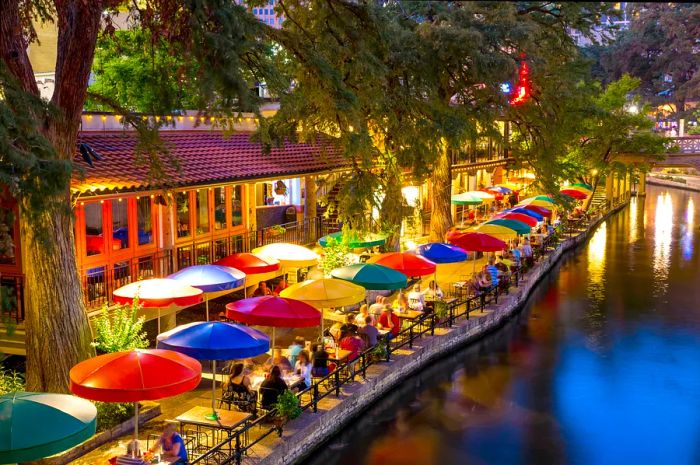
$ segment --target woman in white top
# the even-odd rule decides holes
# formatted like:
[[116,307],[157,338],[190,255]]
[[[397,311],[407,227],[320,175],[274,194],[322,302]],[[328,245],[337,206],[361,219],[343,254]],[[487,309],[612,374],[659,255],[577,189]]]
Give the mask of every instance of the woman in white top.
[[440,300],[445,296],[443,292],[434,280],[431,280],[429,284],[429,288],[425,290],[423,294],[424,294],[425,300],[429,301]]
[[359,308],[359,313],[355,316],[354,323],[356,326],[361,327],[366,324],[366,318],[369,316],[371,317],[373,326],[375,323],[375,319],[373,315],[369,315],[369,310],[366,304],[364,304]]
[[411,310],[419,311],[423,311],[425,304],[425,299],[423,293],[421,293],[419,284],[416,284],[413,289],[408,295],[408,305]]
[[297,359],[295,366],[294,372],[298,375],[303,377],[305,385],[302,389],[305,389],[311,387],[311,372],[312,366],[308,352],[305,349],[298,354]]

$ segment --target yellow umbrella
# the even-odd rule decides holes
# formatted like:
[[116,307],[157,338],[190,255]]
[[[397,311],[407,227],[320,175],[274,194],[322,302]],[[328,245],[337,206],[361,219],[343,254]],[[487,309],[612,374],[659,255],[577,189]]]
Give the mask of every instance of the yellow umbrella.
[[294,284],[283,290],[280,294],[281,297],[294,299],[302,301],[321,309],[339,307],[355,304],[366,299],[366,291],[363,287],[347,281],[336,279],[323,278],[319,279],[307,280],[303,282]]
[[512,190],[517,191],[521,190],[523,188],[519,185],[514,183],[509,182],[505,182],[503,183],[497,184],[497,186],[504,187]]
[[471,230],[471,231],[483,233],[493,236],[499,239],[504,240],[518,237],[517,236],[517,232],[509,228],[503,226],[491,224],[483,224],[479,226]]
[[518,203],[518,206],[529,206],[527,205],[542,207],[551,210],[554,205],[553,201],[549,198],[545,196],[539,195],[541,196],[531,197],[526,199]]
[[299,245],[286,243],[272,243],[255,249],[251,252],[278,260],[283,267],[293,267],[298,268],[314,266],[318,263],[319,257],[317,254],[305,247]]

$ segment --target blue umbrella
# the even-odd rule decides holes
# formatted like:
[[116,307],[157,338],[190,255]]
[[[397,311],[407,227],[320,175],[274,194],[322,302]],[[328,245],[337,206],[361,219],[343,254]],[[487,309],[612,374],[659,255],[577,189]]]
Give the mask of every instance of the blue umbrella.
[[157,336],[157,348],[176,351],[182,353],[198,360],[212,360],[212,414],[209,418],[214,419],[218,418],[215,408],[215,385],[216,361],[249,358],[265,353],[270,349],[269,336],[255,329],[246,326],[223,322],[195,322],[180,326]]
[[411,252],[424,257],[435,263],[441,264],[461,262],[467,260],[467,252],[461,248],[457,246],[445,243],[435,242],[419,246]]
[[498,192],[502,194],[509,194],[513,192],[512,190],[506,187],[502,186],[489,186],[491,187],[486,187],[486,190],[491,191]]
[[519,213],[527,215],[532,217],[538,220],[538,221],[542,221],[544,217],[538,213],[528,209],[522,208],[512,208],[514,209],[506,210],[515,213]]
[[[168,278],[177,280],[201,290],[204,294],[226,291],[234,289],[244,285],[246,276],[243,272],[234,268],[218,265],[196,265],[188,267],[171,274]],[[207,321],[209,320],[208,301],[208,296],[205,296],[206,316]]]

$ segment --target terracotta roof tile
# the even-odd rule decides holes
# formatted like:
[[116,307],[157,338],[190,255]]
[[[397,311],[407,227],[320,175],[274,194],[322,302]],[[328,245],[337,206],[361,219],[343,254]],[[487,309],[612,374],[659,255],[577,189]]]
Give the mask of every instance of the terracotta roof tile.
[[[339,168],[347,163],[341,153],[328,141],[315,144],[288,143],[282,148],[273,148],[269,154],[263,154],[261,144],[250,141],[250,133],[236,133],[226,137],[219,131],[163,131],[161,137],[170,147],[170,155],[178,159],[181,166],[180,171],[169,165],[166,157],[162,158],[165,165],[165,172],[171,184],[183,186],[233,181],[274,176],[290,176]],[[76,170],[72,188],[82,192],[97,192],[115,190],[132,190],[146,188],[153,184],[149,178],[147,166],[137,166],[134,154],[138,136],[132,132],[81,132],[79,136],[79,143],[87,143],[104,160],[95,160],[91,168],[78,153],[74,159]]]

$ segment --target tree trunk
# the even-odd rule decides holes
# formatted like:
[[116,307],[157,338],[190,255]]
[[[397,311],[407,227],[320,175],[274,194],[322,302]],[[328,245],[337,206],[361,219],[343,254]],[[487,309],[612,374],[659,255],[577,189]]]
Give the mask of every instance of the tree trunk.
[[390,175],[387,173],[385,188],[385,195],[381,207],[380,213],[381,223],[384,228],[392,230],[394,232],[386,238],[385,247],[387,251],[398,251],[400,248],[400,235],[403,218],[404,208],[403,196],[401,190],[401,181],[400,174],[396,173]]
[[[56,202],[47,202],[51,207],[42,210],[31,224],[27,212],[34,208],[27,199],[20,198],[22,213],[20,220],[22,230],[25,284],[27,375],[27,388],[32,391],[67,392],[69,384],[69,370],[76,363],[92,355],[94,351],[90,344],[92,339],[82,298],[75,257],[75,243],[69,189],[68,184]],[[71,161],[76,151],[76,141],[103,10],[113,5],[105,1],[65,0],[55,3],[58,32],[55,89],[51,102],[57,111],[45,120],[37,121],[37,125],[54,146],[57,158]],[[22,36],[19,0],[1,0],[0,5],[0,57],[27,92],[38,96],[38,91]]]
[[83,302],[75,255],[72,211],[59,209],[55,211],[47,211],[41,217],[42,225],[51,242],[47,247],[37,235],[35,227],[26,221],[26,214],[21,220],[24,260],[25,287],[27,371],[27,387],[28,391],[67,392],[69,385],[69,370],[75,364],[93,355],[92,338]]
[[443,242],[448,230],[452,227],[451,202],[452,177],[451,172],[451,158],[448,150],[444,150],[437,159],[433,167],[433,172],[431,177],[432,191],[432,209],[430,227],[430,241],[439,242]]

